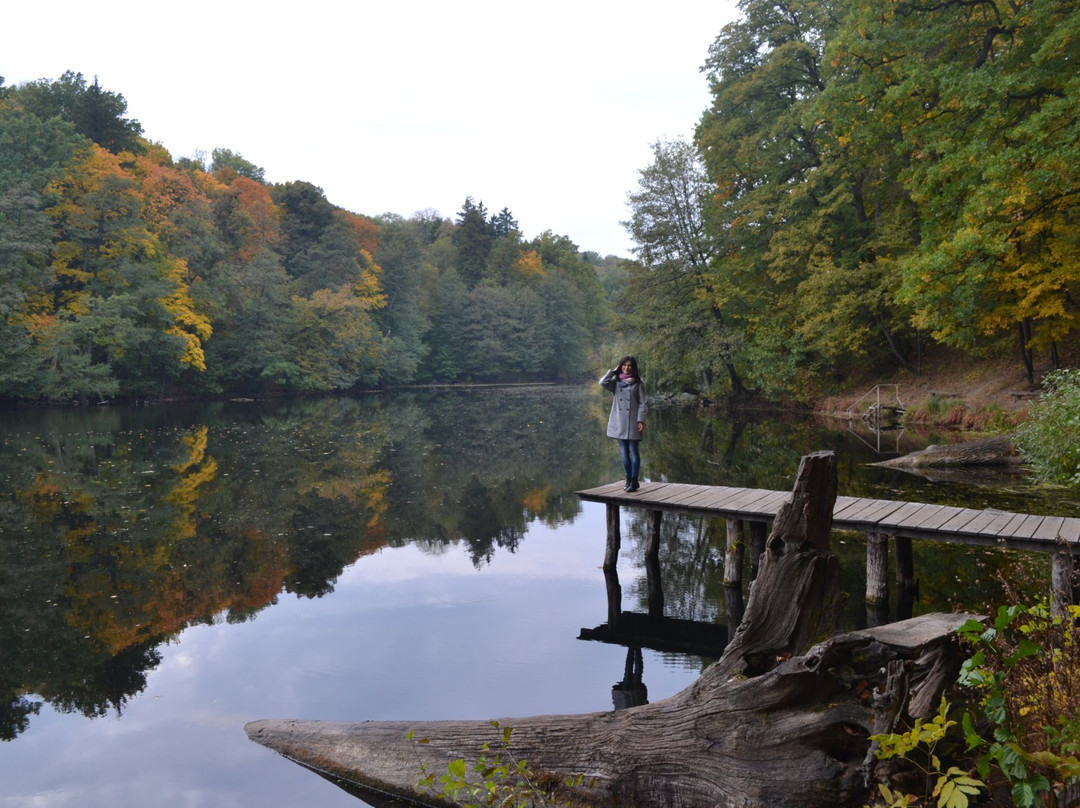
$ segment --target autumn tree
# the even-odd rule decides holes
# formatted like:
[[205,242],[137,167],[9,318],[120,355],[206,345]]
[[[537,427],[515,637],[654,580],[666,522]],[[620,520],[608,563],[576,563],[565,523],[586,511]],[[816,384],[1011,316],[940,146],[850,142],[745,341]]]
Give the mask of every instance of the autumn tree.
[[996,350],[1006,338],[1019,341],[1026,372],[1033,379],[1033,351],[1045,348],[1056,362],[1056,344],[1075,332],[1075,153],[1079,139],[1068,99],[1074,96],[1078,3],[1022,4],[946,2],[930,5],[898,0],[886,4],[745,0],[742,18],[723,29],[706,61],[713,101],[695,132],[715,194],[705,208],[707,226],[719,249],[710,263],[713,292],[724,308],[738,303],[740,333],[756,386],[771,392],[792,391],[809,376],[887,361],[916,370],[926,338],[972,352]]
[[1078,201],[1080,197],[1080,128],[1074,109],[1080,86],[1075,65],[1080,56],[1080,4],[1072,0],[1058,3],[942,3],[930,7],[899,1],[889,15],[857,17],[871,24],[848,41],[852,50],[838,55],[865,72],[884,61],[901,63],[901,70],[878,73],[878,81],[889,80],[885,104],[874,114],[905,121],[900,151],[908,161],[901,176],[920,212],[919,246],[904,260],[901,294],[915,309],[914,322],[945,344],[968,348],[1009,335],[1018,342],[1027,377],[1034,382],[1034,350],[1053,350],[1080,325],[1076,306]]
[[150,379],[175,378],[185,367],[200,371],[206,369],[202,345],[212,332],[209,321],[196,310],[190,296],[184,261],[169,254],[141,219],[141,196],[137,181],[122,168],[114,155],[95,145],[81,162],[70,166],[64,177],[52,181],[47,189],[60,200],[47,210],[54,227],[52,270],[56,278],[53,336],[77,335],[80,342],[70,347],[66,338],[44,340],[52,346],[47,359],[59,386],[54,391],[65,398],[77,393],[78,376],[116,375],[136,389]]
[[608,321],[610,304],[594,270],[569,239],[546,233],[527,243],[508,207],[491,216],[468,197],[457,222],[425,210],[407,221],[390,215],[374,219],[337,207],[311,182],[267,185],[263,170],[230,149],[175,160],[161,144],[142,140],[137,122],[126,120],[123,98],[70,72],[57,82],[39,81],[0,92],[0,398],[80,399],[165,393],[182,384],[186,394],[334,390],[383,384],[460,379],[564,378],[582,370],[584,345],[595,342]]

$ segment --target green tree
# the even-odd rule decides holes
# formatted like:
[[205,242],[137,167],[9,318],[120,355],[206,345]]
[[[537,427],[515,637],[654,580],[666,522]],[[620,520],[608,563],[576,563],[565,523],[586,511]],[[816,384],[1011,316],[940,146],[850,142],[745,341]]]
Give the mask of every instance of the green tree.
[[248,259],[236,258],[221,262],[200,288],[212,316],[215,332],[207,347],[208,384],[214,389],[238,392],[289,386],[290,374],[285,372],[288,350],[287,335],[292,314],[290,299],[290,280],[281,266],[280,257],[267,246]]
[[496,238],[503,238],[514,232],[520,232],[519,224],[508,208],[504,207],[497,215],[492,216],[491,223],[493,234]]
[[210,168],[211,172],[223,177],[241,176],[260,183],[265,183],[265,170],[245,158],[240,154],[229,149],[215,148],[211,153],[212,160]]
[[826,86],[811,100],[805,119],[813,122],[819,165],[802,180],[805,195],[817,201],[812,215],[788,223],[776,237],[796,250],[809,243],[806,277],[797,284],[795,309],[798,334],[825,366],[846,367],[873,365],[887,361],[917,371],[920,335],[911,325],[912,310],[898,295],[902,278],[900,262],[919,242],[919,212],[900,178],[905,162],[897,150],[903,136],[894,116],[874,113],[887,105],[884,99],[894,64],[855,65],[845,57],[847,39],[862,26],[860,14],[871,9],[846,5],[841,25],[830,36],[821,71]]
[[49,219],[41,209],[41,197],[27,182],[0,190],[0,340],[3,346],[0,356],[0,397],[31,397],[35,387],[36,375],[31,336],[38,313],[34,302],[42,297],[49,281],[50,273],[47,258],[51,232]]
[[529,325],[535,318],[539,303],[536,292],[482,283],[469,292],[462,319],[462,336],[465,350],[462,359],[463,374],[475,380],[507,380],[522,371],[528,348]]
[[585,311],[584,296],[580,290],[564,272],[551,272],[540,280],[537,291],[541,305],[537,319],[532,325],[528,341],[525,371],[529,371],[533,362],[550,378],[569,379],[579,375],[586,362],[585,347],[591,344]]
[[347,286],[337,289],[319,289],[308,298],[292,297],[292,317],[287,334],[287,361],[300,372],[299,389],[320,390],[347,389],[359,384],[374,385],[377,379],[381,355],[381,345],[370,313],[371,301],[357,294]]
[[379,246],[375,258],[382,271],[381,278],[387,304],[378,314],[379,327],[382,333],[385,349],[382,380],[390,385],[416,382],[419,367],[430,349],[426,342],[430,326],[423,304],[424,289],[430,281],[431,269],[424,261],[425,239],[430,237],[430,230],[416,217],[406,220],[396,216],[385,215],[379,220],[380,232]]
[[137,120],[124,117],[127,111],[127,103],[122,94],[107,91],[100,87],[96,76],[89,86],[81,73],[68,71],[57,81],[40,80],[21,85],[14,96],[26,110],[45,120],[57,117],[73,123],[78,132],[114,154],[126,151],[135,153],[143,150],[142,127]]
[[515,281],[518,273],[518,262],[523,250],[523,244],[519,233],[514,229],[505,235],[497,237],[493,242],[489,252],[484,274],[485,278],[489,281],[501,285],[505,285]]
[[377,282],[372,274],[378,271],[371,256],[362,246],[357,230],[351,226],[350,215],[338,209],[327,200],[321,189],[307,182],[294,182],[272,188],[272,197],[283,213],[281,224],[282,241],[280,248],[285,269],[294,280],[295,292],[302,296],[309,296],[322,288],[334,290],[348,286],[368,287],[372,295],[378,295]]
[[34,354],[35,341],[42,328],[49,327],[53,308],[48,291],[54,278],[51,266],[52,226],[45,210],[57,197],[45,194],[49,182],[64,175],[65,169],[87,145],[87,141],[75,132],[74,125],[57,117],[44,120],[27,112],[16,103],[14,90],[6,90],[0,101],[0,347],[0,398],[35,398],[40,394],[42,380],[40,358]]
[[544,272],[562,272],[580,294],[581,313],[587,341],[594,344],[600,343],[611,322],[612,308],[596,272],[596,267],[585,259],[576,244],[568,237],[555,234],[548,229],[529,242],[527,246],[539,254]]
[[808,114],[814,98],[825,87],[820,64],[826,39],[834,24],[831,3],[814,0],[746,0],[740,5],[745,17],[726,26],[712,46],[705,66],[714,100],[699,122],[695,139],[714,185],[714,203],[707,208],[706,227],[719,240],[717,269],[710,283],[719,311],[740,310],[740,339],[745,341],[746,366],[757,388],[774,393],[796,387],[801,376],[814,371],[813,357],[798,330],[797,287],[806,276],[814,244],[798,226],[818,216],[820,203],[810,179],[821,166],[816,120]]
[[718,256],[718,240],[707,232],[705,220],[714,190],[695,146],[682,140],[654,142],[652,164],[640,172],[637,190],[629,194],[630,220],[624,223],[635,242],[638,263],[630,266],[631,278],[620,301],[622,329],[633,336],[639,351],[651,355],[664,380],[677,383],[697,378],[706,392],[713,387],[713,372],[722,368],[727,374],[731,392],[738,397],[746,392],[737,366],[740,339],[737,331],[729,323],[725,295],[719,294],[712,270]]
[[469,294],[468,288],[455,269],[450,268],[437,271],[427,291],[424,301],[424,312],[431,325],[428,340],[429,352],[422,362],[418,376],[427,381],[450,382],[458,378],[469,355],[470,349],[465,339],[465,310]]

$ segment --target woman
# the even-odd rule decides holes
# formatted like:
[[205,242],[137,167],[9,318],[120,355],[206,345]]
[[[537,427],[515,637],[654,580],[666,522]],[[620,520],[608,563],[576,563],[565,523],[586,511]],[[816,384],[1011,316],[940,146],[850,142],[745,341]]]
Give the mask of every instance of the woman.
[[645,388],[639,374],[636,359],[629,355],[622,358],[615,369],[608,370],[598,383],[614,395],[606,433],[608,437],[618,440],[621,457],[626,477],[625,491],[632,492],[639,490],[640,454],[640,442],[643,436],[647,408]]

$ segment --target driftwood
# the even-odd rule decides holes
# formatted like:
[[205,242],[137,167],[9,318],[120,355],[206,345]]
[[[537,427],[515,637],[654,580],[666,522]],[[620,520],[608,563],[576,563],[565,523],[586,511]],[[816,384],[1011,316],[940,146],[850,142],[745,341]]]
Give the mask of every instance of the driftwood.
[[[512,728],[512,753],[545,782],[561,782],[567,775],[585,775],[580,785],[562,787],[561,803],[631,806],[836,806],[865,804],[875,763],[870,734],[889,731],[905,721],[933,714],[946,687],[955,680],[960,660],[953,631],[967,615],[931,615],[859,632],[832,635],[839,589],[837,560],[828,547],[836,489],[836,463],[832,452],[804,457],[791,499],[778,513],[741,623],[724,653],[693,685],[665,700],[617,712],[501,719],[502,726]],[[498,747],[499,733],[486,721],[388,722],[351,723],[269,720],[247,724],[249,738],[329,777],[439,804],[415,791],[422,761],[429,772],[442,773],[453,759],[477,760],[485,743]],[[410,732],[427,740],[421,747],[407,737]]]
[[1008,436],[996,436],[987,438],[953,444],[931,445],[922,450],[910,453],[901,457],[872,464],[876,466],[902,468],[948,468],[978,466],[998,466],[1017,465],[1022,462],[1012,438]]

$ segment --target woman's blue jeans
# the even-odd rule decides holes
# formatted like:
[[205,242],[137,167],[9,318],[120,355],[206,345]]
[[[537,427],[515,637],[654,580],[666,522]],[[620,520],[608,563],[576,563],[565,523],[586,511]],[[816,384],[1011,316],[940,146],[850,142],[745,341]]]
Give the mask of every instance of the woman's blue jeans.
[[623,468],[628,479],[638,479],[640,471],[641,460],[640,457],[640,440],[618,439]]

